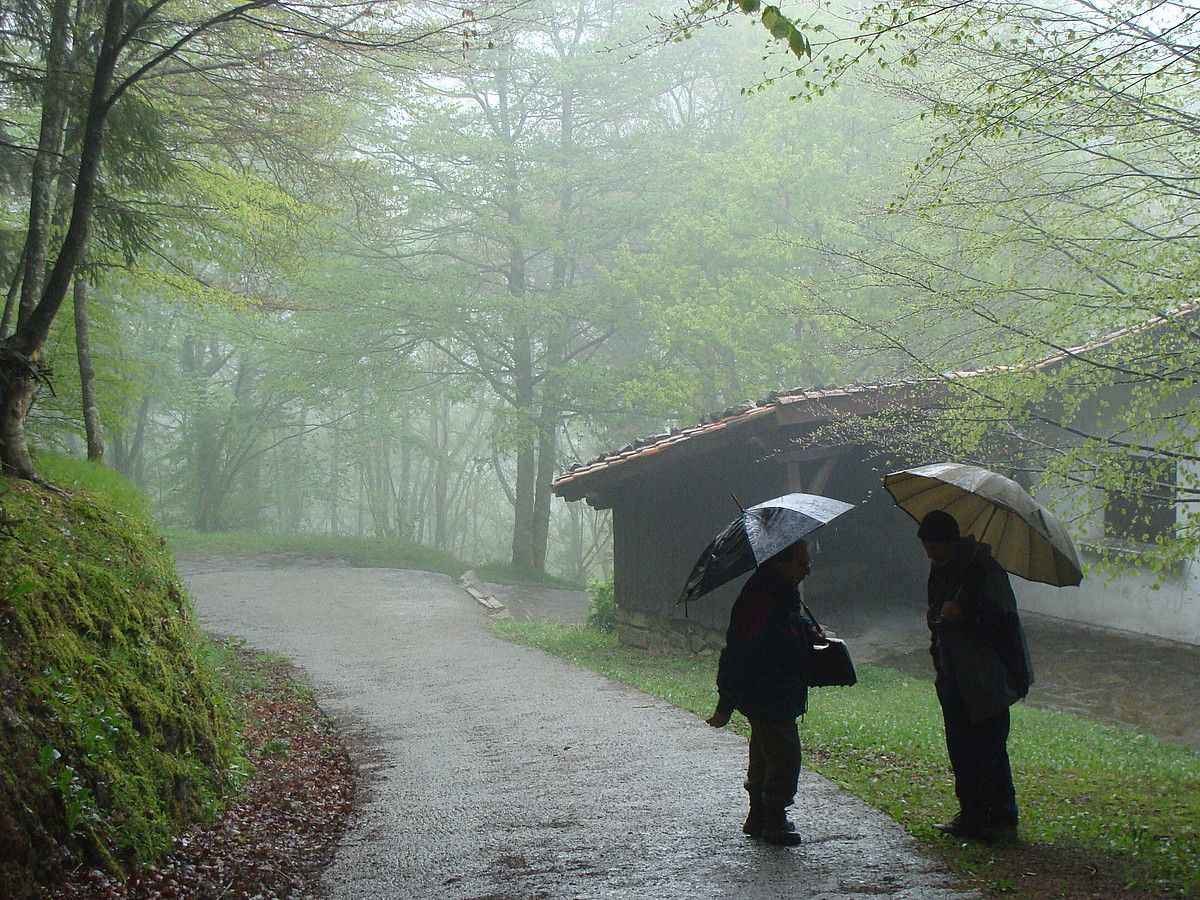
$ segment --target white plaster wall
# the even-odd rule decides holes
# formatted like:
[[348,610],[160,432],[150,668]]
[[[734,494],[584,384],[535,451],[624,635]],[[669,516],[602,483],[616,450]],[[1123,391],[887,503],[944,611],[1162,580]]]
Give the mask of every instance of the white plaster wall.
[[1107,580],[1102,576],[1087,577],[1079,587],[1056,588],[1012,578],[1020,608],[1047,615],[1109,628],[1115,628],[1200,646],[1200,591],[1197,578],[1197,563],[1187,564],[1184,576],[1167,576],[1156,590],[1152,574],[1129,569],[1115,579]]
[[[1194,559],[1183,565],[1180,573],[1164,575],[1156,589],[1156,574],[1135,564],[1124,567],[1119,574],[1087,574],[1079,587],[1058,588],[1012,578],[1020,607],[1040,614],[1192,644],[1200,646],[1200,560]],[[1103,494],[1095,488],[1079,487],[1050,490],[1038,485],[1033,495],[1052,510],[1091,509],[1089,517],[1072,519],[1068,527],[1079,545],[1103,544]],[[1104,405],[1093,401],[1082,410],[1076,421],[1086,430],[1101,433],[1113,430],[1112,411],[1125,401],[1121,388],[1107,393]],[[1184,461],[1177,470],[1180,484],[1200,484],[1200,467]],[[1200,516],[1200,510],[1191,510],[1190,504],[1180,503],[1177,507],[1178,522],[1185,525],[1191,516]],[[1080,555],[1087,564],[1089,555],[1084,550]]]

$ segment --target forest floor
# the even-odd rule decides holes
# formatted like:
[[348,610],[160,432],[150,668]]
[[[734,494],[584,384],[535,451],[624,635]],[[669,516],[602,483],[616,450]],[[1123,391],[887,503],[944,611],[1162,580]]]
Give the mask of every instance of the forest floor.
[[223,898],[295,898],[310,895],[348,820],[358,778],[341,735],[288,664],[276,658],[239,649],[238,695],[243,749],[252,773],[233,803],[216,822],[180,835],[172,852],[156,865],[135,870],[124,883],[98,870],[73,871],[52,893],[52,897],[86,900],[105,898],[194,898],[200,900]]

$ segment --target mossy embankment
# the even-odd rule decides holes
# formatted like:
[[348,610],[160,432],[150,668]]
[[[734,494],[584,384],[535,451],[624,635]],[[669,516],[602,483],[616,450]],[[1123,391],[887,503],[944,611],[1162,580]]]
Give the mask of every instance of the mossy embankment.
[[38,471],[66,493],[0,476],[0,884],[14,896],[33,893],[60,866],[81,862],[120,871],[166,850],[185,823],[211,817],[238,769],[237,739],[229,704],[211,661],[209,644],[195,623],[170,554],[151,524],[144,501],[133,487],[108,470],[80,463],[41,458]]

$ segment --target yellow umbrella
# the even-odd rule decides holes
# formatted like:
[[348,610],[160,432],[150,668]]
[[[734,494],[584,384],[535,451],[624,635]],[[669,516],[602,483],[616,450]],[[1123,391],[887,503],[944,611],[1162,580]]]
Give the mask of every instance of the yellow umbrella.
[[919,522],[932,510],[942,510],[955,517],[962,535],[970,535],[990,546],[993,557],[1004,570],[1023,578],[1056,586],[1077,585],[1082,581],[1082,570],[1073,541],[1060,521],[1036,502],[1021,486],[1011,479],[981,467],[955,463],[938,463],[889,473],[883,481],[899,507]]

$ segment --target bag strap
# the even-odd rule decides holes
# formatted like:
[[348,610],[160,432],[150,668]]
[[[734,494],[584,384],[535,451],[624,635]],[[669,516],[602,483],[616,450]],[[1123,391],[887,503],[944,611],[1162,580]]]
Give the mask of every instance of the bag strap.
[[809,618],[818,628],[822,627],[819,621],[801,596],[800,603],[802,608]]

